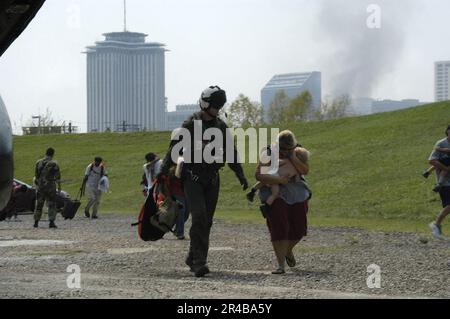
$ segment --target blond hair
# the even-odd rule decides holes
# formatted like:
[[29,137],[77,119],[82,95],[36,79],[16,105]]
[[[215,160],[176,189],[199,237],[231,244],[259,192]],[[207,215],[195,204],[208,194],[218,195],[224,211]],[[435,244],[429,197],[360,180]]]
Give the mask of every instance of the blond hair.
[[289,150],[296,148],[298,145],[297,141],[294,134],[289,130],[284,130],[278,134],[278,142],[280,149],[284,149]]

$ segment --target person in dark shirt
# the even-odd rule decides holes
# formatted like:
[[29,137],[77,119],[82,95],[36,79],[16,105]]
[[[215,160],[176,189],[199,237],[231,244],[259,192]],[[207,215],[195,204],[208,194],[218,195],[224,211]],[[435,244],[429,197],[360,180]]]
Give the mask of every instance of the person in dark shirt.
[[[186,262],[196,277],[202,277],[209,272],[207,261],[209,246],[209,238],[219,194],[220,184],[219,170],[224,167],[227,156],[227,141],[231,141],[233,145],[228,147],[233,153],[233,160],[227,164],[234,172],[244,190],[249,187],[241,165],[238,161],[238,155],[233,141],[230,137],[227,125],[217,115],[226,102],[226,92],[217,86],[211,86],[202,92],[199,102],[201,111],[193,114],[190,118],[183,123],[182,128],[190,133],[190,141],[185,141],[190,147],[186,148],[184,153],[174,155],[183,155],[184,161],[181,173],[187,205],[192,217],[192,225],[190,231],[190,247]],[[201,134],[211,128],[219,129],[222,136],[214,136],[214,140],[218,138],[223,138],[223,150],[215,150],[213,161],[205,159],[203,149],[210,147],[213,140],[204,138],[204,134],[196,137],[194,133],[201,123]],[[179,164],[177,156],[173,156],[172,151],[179,141],[173,139],[163,162],[161,172],[158,178],[159,183],[167,178],[171,166]],[[200,159],[196,158],[194,154],[201,147],[202,155]]]

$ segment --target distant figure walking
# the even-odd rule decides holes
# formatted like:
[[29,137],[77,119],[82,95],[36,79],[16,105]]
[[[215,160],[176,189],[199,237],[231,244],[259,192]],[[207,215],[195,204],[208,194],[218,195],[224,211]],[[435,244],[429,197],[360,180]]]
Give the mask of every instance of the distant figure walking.
[[107,173],[104,166],[102,157],[95,157],[94,162],[88,165],[85,172],[85,176],[83,182],[83,189],[86,187],[88,194],[88,201],[87,205],[84,210],[85,217],[89,218],[91,217],[90,210],[92,207],[92,219],[98,219],[98,210],[101,202],[102,192],[102,187],[101,183],[105,181],[104,177],[106,177]]
[[34,218],[34,228],[38,228],[38,224],[42,216],[42,211],[46,201],[48,205],[48,210],[49,228],[56,229],[55,221],[57,212],[56,209],[56,201],[57,191],[61,192],[61,184],[60,182],[61,178],[60,169],[58,163],[53,158],[56,151],[52,148],[47,148],[46,155],[43,159],[37,161],[35,167],[35,174],[34,181],[37,191],[37,203]]
[[143,173],[141,185],[143,186],[143,190],[144,196],[148,196],[150,191],[154,185],[156,180],[156,176],[160,173],[161,169],[162,161],[159,156],[151,152],[145,155],[146,162],[143,167]]
[[436,169],[437,185],[434,191],[438,191],[441,199],[443,209],[438,216],[435,222],[434,222],[429,225],[432,231],[433,236],[438,239],[443,239],[442,228],[442,224],[445,219],[450,213],[450,166],[446,164],[447,158],[450,154],[450,124],[446,129],[445,133],[447,137],[437,142],[434,149],[429,158],[429,163]]

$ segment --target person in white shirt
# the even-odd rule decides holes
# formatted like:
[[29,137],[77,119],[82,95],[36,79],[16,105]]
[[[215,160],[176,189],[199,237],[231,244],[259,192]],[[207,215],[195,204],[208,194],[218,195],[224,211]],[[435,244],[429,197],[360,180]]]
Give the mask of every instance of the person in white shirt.
[[92,207],[92,219],[98,219],[98,209],[100,205],[101,200],[102,192],[99,188],[99,183],[102,178],[107,175],[103,163],[103,159],[100,157],[95,157],[94,162],[88,165],[85,172],[85,176],[83,182],[83,186],[85,186],[87,190],[88,194],[88,202],[85,208],[84,212],[86,217],[89,218],[91,217],[90,210]]
[[143,179],[141,183],[141,185],[145,188],[143,189],[144,195],[144,196],[148,196],[149,192],[152,188],[155,182],[157,175],[160,173],[161,169],[162,161],[156,154],[152,153],[149,153],[145,155],[146,163],[143,167],[144,174],[143,175]]

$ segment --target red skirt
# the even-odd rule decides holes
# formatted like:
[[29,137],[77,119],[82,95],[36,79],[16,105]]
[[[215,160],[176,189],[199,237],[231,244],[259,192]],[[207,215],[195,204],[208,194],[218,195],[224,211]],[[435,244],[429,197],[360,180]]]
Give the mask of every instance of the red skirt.
[[300,240],[307,235],[307,222],[308,202],[306,201],[302,203],[297,203],[293,205],[288,205],[285,201],[278,197],[273,204],[267,220],[267,224],[271,237],[271,241],[285,241],[283,240],[295,241]]

